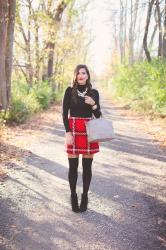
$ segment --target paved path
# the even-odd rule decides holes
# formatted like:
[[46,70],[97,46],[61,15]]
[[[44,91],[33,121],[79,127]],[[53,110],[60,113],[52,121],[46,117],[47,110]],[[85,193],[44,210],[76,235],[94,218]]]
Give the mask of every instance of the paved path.
[[[29,143],[24,147],[27,152],[27,156],[14,163],[8,164],[9,177],[5,183],[0,186],[1,203],[0,204],[0,216],[1,250],[7,249],[22,250],[49,250],[82,249],[86,250],[90,249],[107,250],[149,250],[166,249],[166,213],[165,209],[166,205],[166,192],[165,188],[166,180],[166,154],[160,149],[158,145],[153,143],[151,136],[143,132],[135,122],[134,118],[121,116],[117,107],[113,106],[108,100],[104,99],[102,102],[102,106],[105,116],[112,119],[117,136],[116,140],[101,145],[101,152],[96,154],[93,165],[93,178],[90,189],[89,198],[89,209],[84,213],[75,214],[70,210],[69,195],[69,188],[67,179],[68,163],[66,155],[63,150],[64,138],[64,131],[60,113],[53,123],[53,121],[44,122],[40,136],[31,139],[31,135],[17,136],[16,140],[24,140]],[[80,199],[82,188],[82,181],[81,176],[82,172],[80,159],[78,183],[78,194]]]

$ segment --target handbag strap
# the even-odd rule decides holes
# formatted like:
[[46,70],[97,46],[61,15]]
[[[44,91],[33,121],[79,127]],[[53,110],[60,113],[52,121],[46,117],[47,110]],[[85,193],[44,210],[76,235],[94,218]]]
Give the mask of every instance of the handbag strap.
[[102,112],[99,118],[97,118],[93,115],[95,114],[92,114],[92,119],[99,119],[103,118],[103,116]]

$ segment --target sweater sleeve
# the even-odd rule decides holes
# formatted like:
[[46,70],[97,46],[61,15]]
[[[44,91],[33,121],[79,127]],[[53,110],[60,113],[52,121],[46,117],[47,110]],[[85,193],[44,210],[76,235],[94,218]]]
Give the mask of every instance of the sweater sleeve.
[[71,91],[71,87],[68,87],[65,92],[63,99],[63,106],[62,104],[63,108],[62,114],[63,120],[63,122],[66,132],[69,132],[70,130],[68,117],[68,113],[70,106]]
[[92,108],[92,111],[95,117],[98,118],[102,115],[100,108],[99,93],[96,89],[95,91],[95,98],[94,99],[97,106],[97,107],[94,111]]

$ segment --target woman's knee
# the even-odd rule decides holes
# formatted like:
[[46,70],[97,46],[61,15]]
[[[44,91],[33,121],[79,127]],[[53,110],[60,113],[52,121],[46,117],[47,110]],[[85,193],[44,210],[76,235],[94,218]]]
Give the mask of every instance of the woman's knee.
[[83,154],[83,158],[88,158],[93,159],[93,154]]
[[79,156],[80,155],[74,154],[68,154],[68,158],[78,158]]

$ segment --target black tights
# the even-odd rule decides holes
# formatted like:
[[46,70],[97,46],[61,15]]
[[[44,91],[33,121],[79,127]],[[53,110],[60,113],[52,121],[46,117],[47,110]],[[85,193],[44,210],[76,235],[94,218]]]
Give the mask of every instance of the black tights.
[[91,158],[82,158],[82,162],[83,172],[82,176],[83,182],[83,194],[87,194],[89,189],[90,184],[92,176],[92,163],[93,159]]
[[78,174],[78,168],[79,158],[68,158],[69,162],[69,168],[68,177],[71,193],[72,194],[76,194],[76,186]]
[[[83,193],[86,194],[88,193],[89,188],[92,176],[92,163],[93,159],[91,158],[82,158],[82,163],[83,171],[82,175],[83,185]],[[76,186],[78,175],[78,167],[79,159],[77,158],[68,158],[69,162],[69,168],[68,177],[71,193],[72,194],[76,194]]]

